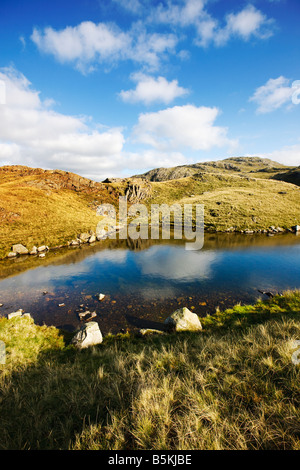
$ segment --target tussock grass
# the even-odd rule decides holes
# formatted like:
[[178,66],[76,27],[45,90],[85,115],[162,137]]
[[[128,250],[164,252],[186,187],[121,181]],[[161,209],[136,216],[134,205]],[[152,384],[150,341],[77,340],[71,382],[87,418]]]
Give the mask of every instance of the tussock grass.
[[5,449],[181,449],[300,449],[299,366],[292,363],[293,341],[300,339],[300,290],[251,306],[239,306],[203,320],[203,331],[199,333],[184,333],[139,339],[128,334],[106,337],[102,345],[78,352],[68,344],[68,338],[54,328],[36,326],[31,319],[20,318],[0,320],[0,339],[7,344],[7,364],[1,366],[0,395],[0,448]]

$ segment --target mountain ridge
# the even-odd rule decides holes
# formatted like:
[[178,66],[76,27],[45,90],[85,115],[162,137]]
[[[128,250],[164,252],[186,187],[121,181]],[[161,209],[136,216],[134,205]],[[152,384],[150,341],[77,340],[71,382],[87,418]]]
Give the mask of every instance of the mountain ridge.
[[213,173],[221,170],[230,173],[238,173],[242,175],[250,174],[257,177],[270,177],[290,171],[294,171],[297,167],[284,165],[267,158],[256,157],[250,156],[252,157],[231,157],[221,160],[194,163],[165,168],[163,167],[152,169],[142,174],[135,175],[135,177],[146,179],[150,181],[164,181],[192,176],[200,171]]

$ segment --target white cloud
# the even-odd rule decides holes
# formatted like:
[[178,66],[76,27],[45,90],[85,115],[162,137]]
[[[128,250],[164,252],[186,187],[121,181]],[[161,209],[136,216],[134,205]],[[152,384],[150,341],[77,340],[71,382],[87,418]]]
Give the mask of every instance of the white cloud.
[[131,152],[124,151],[124,144],[125,140],[121,129],[115,128],[106,128],[101,132],[96,130],[99,125],[92,126],[89,118],[70,116],[56,112],[48,107],[51,100],[41,100],[39,92],[33,89],[26,77],[12,68],[0,69],[0,82],[5,83],[6,93],[6,105],[0,105],[0,165],[18,164],[49,169],[61,169],[73,172],[99,181],[107,177],[116,176],[129,176],[134,173],[139,173],[158,166],[172,166],[186,163],[186,157],[176,150],[160,151],[153,149]]
[[262,12],[257,9],[252,5],[249,5],[237,14],[229,14],[227,17],[227,22],[226,29],[229,34],[235,35],[235,34],[241,37],[245,40],[248,40],[252,35],[256,36],[260,38],[268,38],[272,33],[270,27],[273,23],[273,20],[267,18]]
[[203,11],[206,0],[185,0],[182,5],[177,5],[169,1],[167,7],[165,7],[160,3],[157,8],[152,11],[151,17],[152,21],[177,25],[185,26],[189,25],[194,24],[197,19],[203,14]]
[[100,132],[90,127],[86,124],[87,119],[61,114],[48,108],[48,100],[44,103],[40,98],[38,92],[32,89],[29,81],[21,74],[11,68],[0,69],[0,79],[6,83],[6,104],[0,106],[0,164],[21,164],[31,166],[40,166],[44,168],[59,168],[77,172],[83,175],[102,173],[110,166],[114,156],[119,163],[124,142],[124,138],[120,129],[113,128]]
[[70,27],[57,31],[50,27],[46,28],[43,33],[34,28],[31,38],[41,51],[54,55],[56,59],[62,62],[71,62],[76,61],[80,66],[91,61],[98,60],[99,62],[109,59],[115,59],[122,55],[123,51],[130,46],[131,40],[129,36],[121,31],[115,26],[102,23],[96,24],[90,21],[85,21],[74,27]]
[[275,161],[286,165],[295,166],[300,166],[300,144],[296,144],[291,146],[286,146],[281,149],[273,151],[273,152],[262,155],[263,157],[268,158],[269,158]]
[[201,107],[197,107],[193,105],[186,105],[184,106],[177,106],[156,112],[141,114],[137,124],[134,129],[134,135],[137,141],[147,144],[158,150],[163,151],[171,149],[178,151],[184,148],[189,148],[195,150],[208,150],[214,147],[233,146],[237,143],[227,138],[227,129],[223,127],[218,127],[213,124],[220,112],[218,108]]
[[271,112],[279,108],[288,103],[292,104],[292,97],[295,91],[293,87],[288,84],[290,84],[290,80],[282,76],[281,76],[276,79],[269,79],[266,84],[256,89],[256,90],[252,97],[248,100],[254,102],[258,105],[257,113],[262,114]]
[[143,7],[139,0],[112,0],[116,3],[117,3],[124,8],[129,11],[133,13],[139,13]]
[[179,81],[175,80],[169,82],[163,77],[160,76],[156,78],[142,74],[136,74],[132,77],[137,83],[135,90],[120,91],[120,96],[123,101],[133,103],[142,102],[147,105],[157,102],[161,102],[165,104],[168,104],[178,97],[186,95],[189,91],[177,85]]
[[57,31],[50,27],[46,28],[42,31],[34,29],[31,38],[41,52],[51,54],[59,61],[63,63],[67,62],[72,63],[81,71],[85,73],[92,71],[97,63],[108,63],[112,64],[121,60],[129,60],[146,65],[153,69],[157,68],[161,60],[166,52],[173,52],[177,42],[177,37],[173,34],[147,33],[144,27],[141,23],[136,23],[129,32],[124,32],[115,25],[111,24],[100,23],[96,24],[90,21],[85,21],[74,27],[69,26],[61,30]]
[[195,43],[202,47],[206,47],[211,43],[217,46],[225,45],[232,37],[237,37],[247,42],[252,37],[263,39],[270,37],[273,33],[274,21],[250,4],[237,13],[230,13],[225,16],[225,24],[223,27],[219,20],[213,17],[206,8],[207,0],[185,0],[180,5],[168,2],[167,8],[161,4],[151,12],[150,19],[154,22],[175,25],[183,27],[193,26],[196,31]]

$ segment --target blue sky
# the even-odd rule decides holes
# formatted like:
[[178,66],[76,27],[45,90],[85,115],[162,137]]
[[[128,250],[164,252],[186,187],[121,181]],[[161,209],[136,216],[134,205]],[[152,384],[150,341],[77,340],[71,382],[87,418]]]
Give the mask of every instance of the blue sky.
[[244,155],[264,156],[288,165],[300,165],[300,27],[300,0],[162,0],[158,1],[142,0],[0,0],[0,164],[19,164],[50,169],[64,169],[98,180],[111,176],[129,176],[156,167],[177,165]]

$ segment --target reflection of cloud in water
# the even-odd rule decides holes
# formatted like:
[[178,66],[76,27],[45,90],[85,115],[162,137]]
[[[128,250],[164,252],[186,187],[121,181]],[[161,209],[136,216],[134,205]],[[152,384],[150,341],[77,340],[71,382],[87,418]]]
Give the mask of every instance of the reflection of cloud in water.
[[180,249],[175,249],[161,250],[160,247],[156,247],[147,252],[144,252],[142,257],[139,258],[138,262],[144,275],[150,275],[180,281],[190,281],[202,279],[210,279],[212,276],[212,265],[217,259],[217,254],[212,251],[188,251]]
[[50,265],[21,273],[13,279],[12,278],[4,279],[1,283],[1,290],[12,289],[17,288],[21,290],[39,290],[45,286],[49,289],[54,288],[58,281],[64,282],[65,279],[74,278],[72,279],[80,278],[92,272],[96,264],[102,263],[122,264],[126,262],[126,252],[123,250],[117,251],[106,250],[108,251],[102,251],[90,258],[87,258],[83,261],[78,263],[62,265]]
[[99,260],[101,262],[107,262],[119,264],[123,264],[126,262],[128,254],[128,250],[127,250],[121,249],[123,250],[110,250],[100,251],[95,255],[91,259],[93,263],[96,259],[98,264]]

